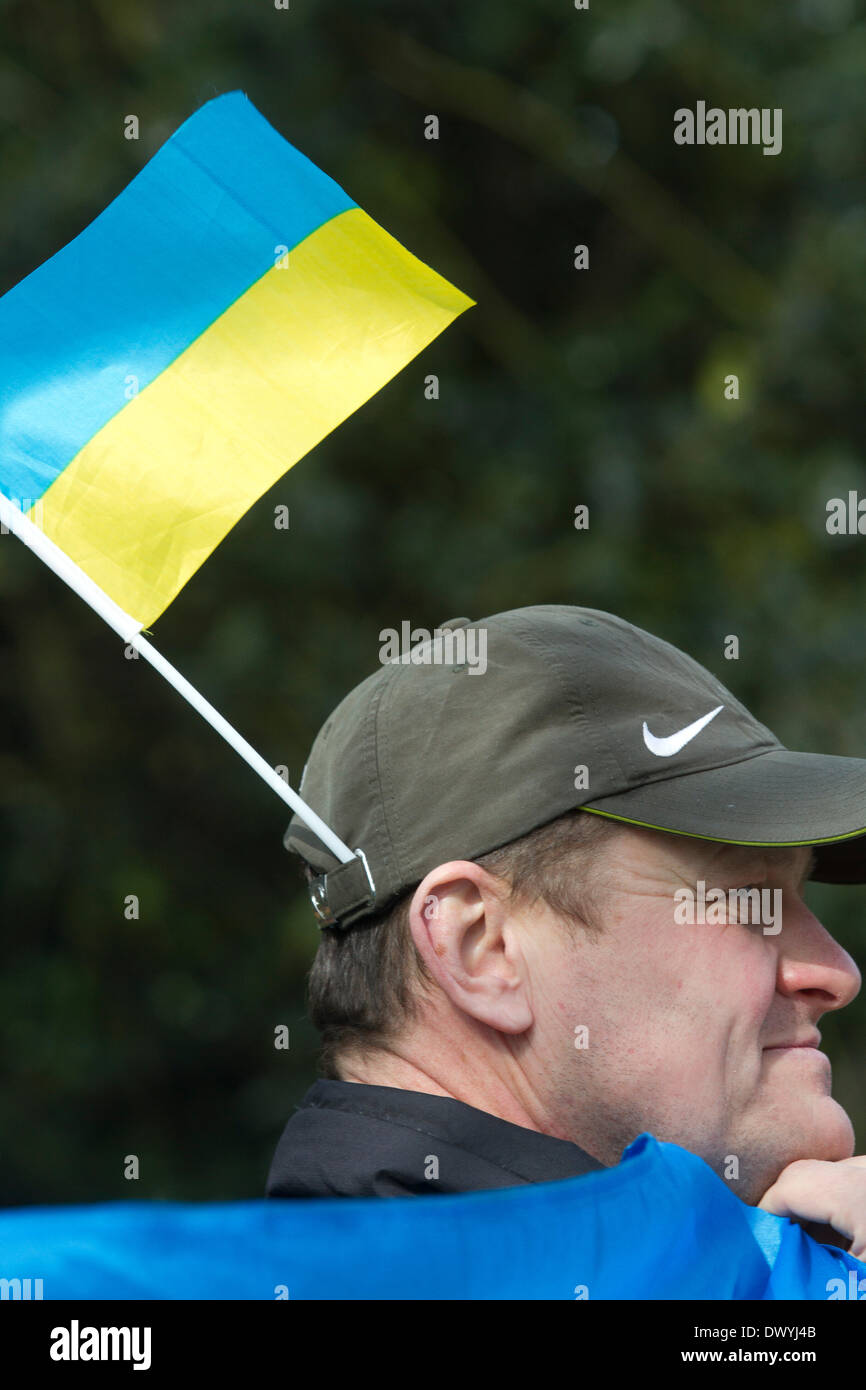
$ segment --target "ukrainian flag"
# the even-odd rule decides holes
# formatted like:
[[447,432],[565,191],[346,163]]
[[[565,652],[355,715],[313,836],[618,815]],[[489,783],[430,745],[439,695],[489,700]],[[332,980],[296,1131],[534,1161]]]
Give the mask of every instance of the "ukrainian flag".
[[161,613],[243,513],[289,468],[378,390],[473,302],[403,248],[334,182],[279,135],[240,91],[210,101],[182,125],[127,187],[83,233],[0,300],[0,488],[140,629]]

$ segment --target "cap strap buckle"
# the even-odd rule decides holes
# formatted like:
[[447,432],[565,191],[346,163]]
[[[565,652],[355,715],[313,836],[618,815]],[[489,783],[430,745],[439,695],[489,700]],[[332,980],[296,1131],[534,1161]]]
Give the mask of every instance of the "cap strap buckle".
[[333,927],[346,928],[365,909],[376,903],[376,887],[365,854],[361,849],[355,849],[353,859],[312,879],[310,885],[310,897],[319,928]]

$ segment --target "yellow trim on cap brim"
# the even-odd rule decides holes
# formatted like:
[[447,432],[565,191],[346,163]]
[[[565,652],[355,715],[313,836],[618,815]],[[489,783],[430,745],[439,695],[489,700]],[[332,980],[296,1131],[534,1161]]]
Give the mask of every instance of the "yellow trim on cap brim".
[[643,828],[653,829],[664,833],[705,840],[709,842],[737,845],[748,847],[783,848],[790,847],[806,847],[843,842],[866,834],[866,828],[827,838],[789,841],[761,841],[728,839],[723,837],[698,834],[690,831],[678,830],[641,821],[587,806],[580,806],[579,810]]

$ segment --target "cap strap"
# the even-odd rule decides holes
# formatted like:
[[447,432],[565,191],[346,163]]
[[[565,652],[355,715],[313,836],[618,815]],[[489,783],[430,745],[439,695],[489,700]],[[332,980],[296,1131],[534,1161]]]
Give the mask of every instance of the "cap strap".
[[353,859],[312,879],[310,885],[310,898],[320,927],[334,927],[345,928],[376,901],[376,889],[364,852],[356,848]]

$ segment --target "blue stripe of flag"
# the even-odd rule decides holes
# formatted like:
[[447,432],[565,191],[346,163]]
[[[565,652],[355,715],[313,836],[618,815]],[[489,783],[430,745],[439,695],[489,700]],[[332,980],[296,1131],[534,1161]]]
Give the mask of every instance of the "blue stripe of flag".
[[130,376],[141,391],[275,263],[275,246],[292,248],[328,220],[357,204],[332,180],[274,130],[242,92],[229,93],[209,102],[184,123],[123,191],[79,236],[0,299],[0,490],[23,505],[34,502],[90,439],[126,404]]

